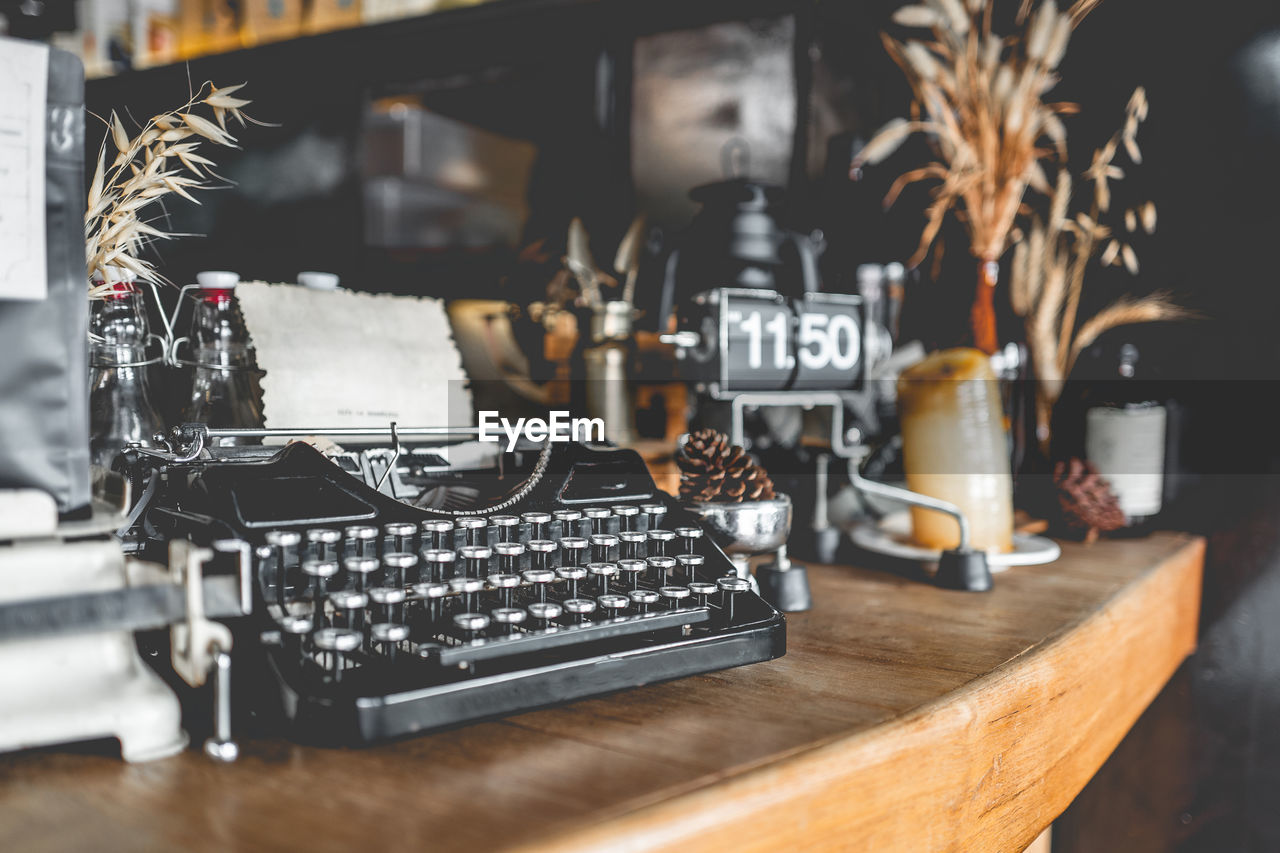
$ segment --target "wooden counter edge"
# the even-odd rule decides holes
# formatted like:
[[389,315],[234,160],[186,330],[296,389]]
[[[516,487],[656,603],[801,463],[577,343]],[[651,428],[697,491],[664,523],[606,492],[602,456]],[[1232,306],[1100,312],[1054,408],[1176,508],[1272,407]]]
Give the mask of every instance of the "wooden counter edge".
[[742,850],[815,849],[1021,851],[1060,814],[1094,774],[1196,645],[1205,540],[1190,537],[1185,545],[1083,621],[947,695],[886,722],[699,789],[547,841],[536,848],[561,851]]

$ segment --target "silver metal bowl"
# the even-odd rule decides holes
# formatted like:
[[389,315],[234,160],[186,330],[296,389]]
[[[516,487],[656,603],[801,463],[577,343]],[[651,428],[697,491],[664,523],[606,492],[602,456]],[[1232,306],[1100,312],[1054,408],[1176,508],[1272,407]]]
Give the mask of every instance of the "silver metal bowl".
[[689,502],[690,509],[701,516],[708,528],[712,537],[728,554],[756,554],[778,550],[786,543],[792,524],[792,504],[788,495],[778,495],[775,499],[734,503],[708,502]]

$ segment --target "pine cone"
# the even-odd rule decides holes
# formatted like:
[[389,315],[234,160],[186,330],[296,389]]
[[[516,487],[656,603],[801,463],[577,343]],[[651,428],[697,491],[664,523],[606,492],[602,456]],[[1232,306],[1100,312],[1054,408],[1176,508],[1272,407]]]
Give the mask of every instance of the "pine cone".
[[775,494],[772,482],[763,468],[757,465],[742,448],[731,444],[724,434],[708,428],[691,434],[680,452],[676,454],[676,461],[682,472],[679,497],[687,501],[708,502],[712,501],[731,502],[774,499]]
[[1054,468],[1054,481],[1063,518],[1068,527],[1086,532],[1086,541],[1093,542],[1099,533],[1118,529],[1127,525],[1127,519],[1107,480],[1100,475],[1092,464],[1077,458],[1073,458],[1068,461],[1059,461]]

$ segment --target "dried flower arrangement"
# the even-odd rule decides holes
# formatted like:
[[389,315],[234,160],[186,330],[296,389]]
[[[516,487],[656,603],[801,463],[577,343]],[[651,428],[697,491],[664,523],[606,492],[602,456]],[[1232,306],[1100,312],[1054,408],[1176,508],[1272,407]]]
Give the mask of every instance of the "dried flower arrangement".
[[[212,170],[215,163],[197,152],[202,139],[226,147],[237,147],[235,138],[227,130],[228,116],[243,126],[250,120],[242,111],[251,102],[234,96],[245,84],[219,88],[207,82],[183,106],[152,118],[131,138],[114,110],[107,122],[109,131],[100,148],[96,171],[90,187],[85,222],[87,268],[90,280],[89,297],[98,297],[111,288],[107,283],[109,267],[127,271],[141,280],[156,283],[165,281],[154,265],[140,256],[151,241],[176,237],[155,226],[156,219],[144,219],[143,214],[172,194],[199,204],[190,191],[216,186],[205,179],[228,183]],[[109,168],[106,164],[108,138],[117,153]],[[212,119],[198,115],[195,111],[200,105],[212,110]]]

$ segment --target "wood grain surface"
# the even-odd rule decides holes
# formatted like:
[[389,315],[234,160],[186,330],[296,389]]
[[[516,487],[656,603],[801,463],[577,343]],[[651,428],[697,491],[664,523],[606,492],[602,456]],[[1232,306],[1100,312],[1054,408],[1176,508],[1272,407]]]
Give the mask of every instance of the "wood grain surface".
[[1157,534],[1145,539],[1064,546],[1063,558],[1051,566],[1010,569],[987,596],[943,591],[889,574],[845,567],[810,567],[816,610],[789,617],[788,655],[778,661],[662,684],[362,750],[304,748],[274,739],[243,742],[240,762],[215,766],[197,751],[144,765],[126,765],[104,753],[50,749],[0,757],[0,851],[89,850],[331,850],[396,848],[482,851],[515,847],[578,850],[773,850],[820,846],[859,850],[1021,851],[1060,813],[1093,774],[1195,644],[1204,542],[1185,535]]

